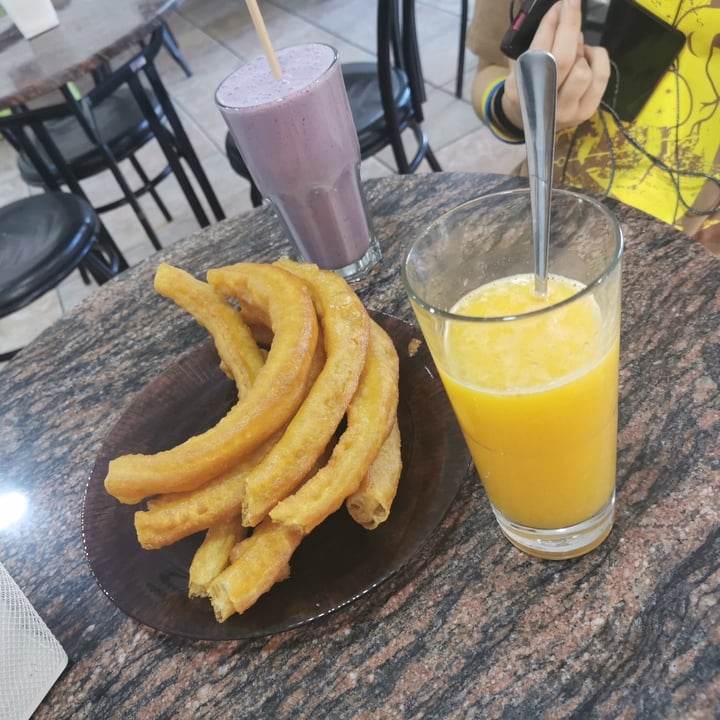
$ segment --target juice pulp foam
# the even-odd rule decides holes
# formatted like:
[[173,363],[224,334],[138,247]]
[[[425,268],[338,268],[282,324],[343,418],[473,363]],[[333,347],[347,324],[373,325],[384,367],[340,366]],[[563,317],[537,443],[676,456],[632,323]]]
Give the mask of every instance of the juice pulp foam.
[[[589,519],[606,505],[614,493],[616,449],[619,345],[616,333],[605,333],[598,303],[588,294],[546,312],[508,321],[451,324],[446,333],[445,367],[438,368],[491,504],[510,521],[532,528],[551,529],[569,527]],[[519,275],[497,280],[467,294],[453,307],[452,313],[488,318],[521,315],[553,305],[576,294],[582,286],[565,278],[552,275],[549,279],[546,299],[535,295],[533,275]]]
[[217,88],[216,101],[246,164],[260,191],[272,201],[292,241],[303,258],[329,269],[341,268],[361,259],[369,249],[372,235],[360,186],[360,149],[336,51],[328,45],[311,43],[278,50],[277,56],[283,76],[275,78],[266,59],[261,57],[236,70]]

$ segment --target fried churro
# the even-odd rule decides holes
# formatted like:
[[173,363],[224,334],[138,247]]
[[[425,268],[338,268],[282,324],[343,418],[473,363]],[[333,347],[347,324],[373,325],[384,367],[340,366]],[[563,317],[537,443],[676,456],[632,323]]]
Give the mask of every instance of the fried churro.
[[370,319],[360,301],[344,280],[332,272],[321,270],[315,266],[284,260],[276,264],[306,282],[311,292],[321,324],[326,357],[325,365],[285,432],[276,445],[253,470],[246,475],[243,503],[243,523],[249,526],[256,526],[277,503],[283,499],[299,485],[324,451],[345,413],[347,406],[355,391],[365,362],[370,330]]
[[255,603],[257,599],[279,581],[287,578],[290,572],[289,562],[292,555],[303,539],[302,533],[294,529],[275,524],[268,518],[256,528],[251,535],[240,543],[235,554],[236,560],[214,579],[209,588],[209,593],[216,618],[220,623],[235,613],[242,613]]
[[242,303],[245,297],[267,310],[273,333],[271,350],[251,389],[215,426],[169,450],[150,455],[125,455],[110,462],[105,483],[106,490],[122,502],[132,504],[154,494],[189,490],[199,487],[230,468],[285,424],[297,409],[307,393],[309,374],[318,334],[318,323],[311,296],[305,284],[293,275],[277,267],[248,263],[208,272],[208,278],[212,286]]
[[401,449],[401,437],[398,423],[396,421],[357,491],[348,497],[346,501],[346,507],[353,520],[368,530],[375,529],[388,518],[392,503],[396,495],[402,468]]
[[188,591],[190,597],[209,597],[209,585],[230,563],[230,555],[234,546],[247,536],[248,530],[242,524],[239,516],[214,525],[209,528],[203,541],[195,553],[189,569]]
[[384,330],[376,322],[371,322],[370,341],[362,374],[356,391],[347,409],[347,427],[339,439],[327,464],[311,477],[292,495],[278,503],[269,513],[274,522],[298,529],[307,534],[342,505],[343,501],[357,490],[395,422],[397,409],[399,361],[394,345]]
[[154,287],[158,293],[170,299],[187,312],[210,333],[223,366],[234,381],[241,397],[247,395],[265,361],[252,333],[241,314],[224,298],[217,294],[209,284],[197,279],[185,271],[162,262],[155,272]]

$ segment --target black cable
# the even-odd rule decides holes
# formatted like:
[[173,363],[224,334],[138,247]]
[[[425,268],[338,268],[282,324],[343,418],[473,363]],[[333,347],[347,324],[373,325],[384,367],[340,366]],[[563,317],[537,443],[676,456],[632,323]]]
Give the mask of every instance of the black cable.
[[599,115],[607,143],[610,162],[610,174],[607,187],[604,194],[607,199],[614,182],[616,169],[615,156],[612,141],[606,119],[601,111]]
[[[675,77],[676,93],[676,123],[674,128],[675,138],[675,167],[669,166],[665,161],[649,152],[626,128],[613,107],[604,102],[600,103],[599,113],[608,145],[611,162],[611,175],[606,194],[610,192],[616,169],[609,129],[602,111],[608,112],[613,118],[617,127],[628,142],[654,165],[667,174],[676,190],[676,205],[673,216],[677,218],[679,205],[682,205],[687,213],[698,216],[707,216],[720,212],[720,203],[707,210],[695,210],[683,197],[680,183],[681,177],[700,177],[714,183],[720,188],[720,177],[703,172],[685,170],[680,167],[680,140],[679,129],[681,121],[680,112],[680,84],[679,63],[675,62],[672,68]],[[616,97],[619,89],[619,72],[617,66],[611,61],[615,82],[614,97]],[[681,2],[677,7],[673,26],[677,28]]]
[[[675,132],[675,147],[674,151],[675,157],[675,167],[680,168],[680,137],[679,133],[680,119],[680,93],[679,70],[678,60],[673,65],[673,70],[676,89],[676,122],[674,130]],[[678,193],[673,214],[674,220],[677,220],[679,207],[682,200],[680,192],[680,179],[678,175],[677,181]]]
[[720,177],[715,176],[708,173],[671,167],[661,159],[655,156],[644,148],[641,144],[624,126],[616,111],[604,102],[600,103],[600,109],[610,114],[618,128],[628,142],[637,150],[661,170],[668,174],[678,194],[679,199],[686,211],[691,214],[701,216],[710,215],[720,212],[720,203],[706,210],[695,210],[683,199],[681,189],[675,175],[687,177],[703,178],[712,182],[720,188]]

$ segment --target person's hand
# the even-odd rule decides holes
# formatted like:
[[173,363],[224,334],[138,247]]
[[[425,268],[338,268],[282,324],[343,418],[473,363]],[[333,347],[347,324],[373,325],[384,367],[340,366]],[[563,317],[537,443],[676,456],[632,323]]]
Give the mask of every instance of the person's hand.
[[[581,29],[582,18],[580,0],[560,0],[544,15],[529,49],[550,52],[556,59],[558,95],[557,99],[556,122],[557,129],[576,126],[591,117],[597,109],[604,93],[610,74],[609,58],[604,48],[585,45]],[[506,80],[502,106],[509,119],[518,126],[522,128],[522,118],[514,66]]]

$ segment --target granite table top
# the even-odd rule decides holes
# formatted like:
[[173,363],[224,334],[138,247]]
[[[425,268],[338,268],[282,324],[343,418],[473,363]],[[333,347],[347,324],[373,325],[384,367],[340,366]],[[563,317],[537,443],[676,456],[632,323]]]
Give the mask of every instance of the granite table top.
[[69,82],[82,77],[124,51],[134,46],[156,26],[162,13],[177,4],[177,0],[53,0],[59,19],[58,26],[29,40],[25,39],[14,25],[5,18],[0,29],[0,107],[14,106],[43,96]]
[[[152,276],[161,259],[200,275],[210,267],[242,260],[270,261],[289,251],[280,226],[269,206],[223,221],[138,264],[98,290],[21,352],[0,374],[0,495],[17,490],[28,497],[27,514],[0,530],[0,559],[67,651],[71,662],[36,712],[36,718],[436,717],[715,718],[720,702],[720,259],[673,229],[625,206],[610,203],[622,223],[625,239],[616,524],[609,538],[594,552],[573,561],[541,561],[517,551],[500,534],[476,474],[468,468],[449,511],[420,550],[396,574],[360,599],[311,623],[267,637],[223,642],[196,641],[158,632],[125,615],[99,590],[84,555],[81,520],[86,483],[101,444],[135,396],[179,355],[206,339],[205,330],[153,291]],[[499,176],[444,173],[370,180],[365,186],[384,260],[356,288],[367,307],[414,322],[400,279],[400,259],[416,234],[444,209],[494,188],[515,186],[523,181]]]

